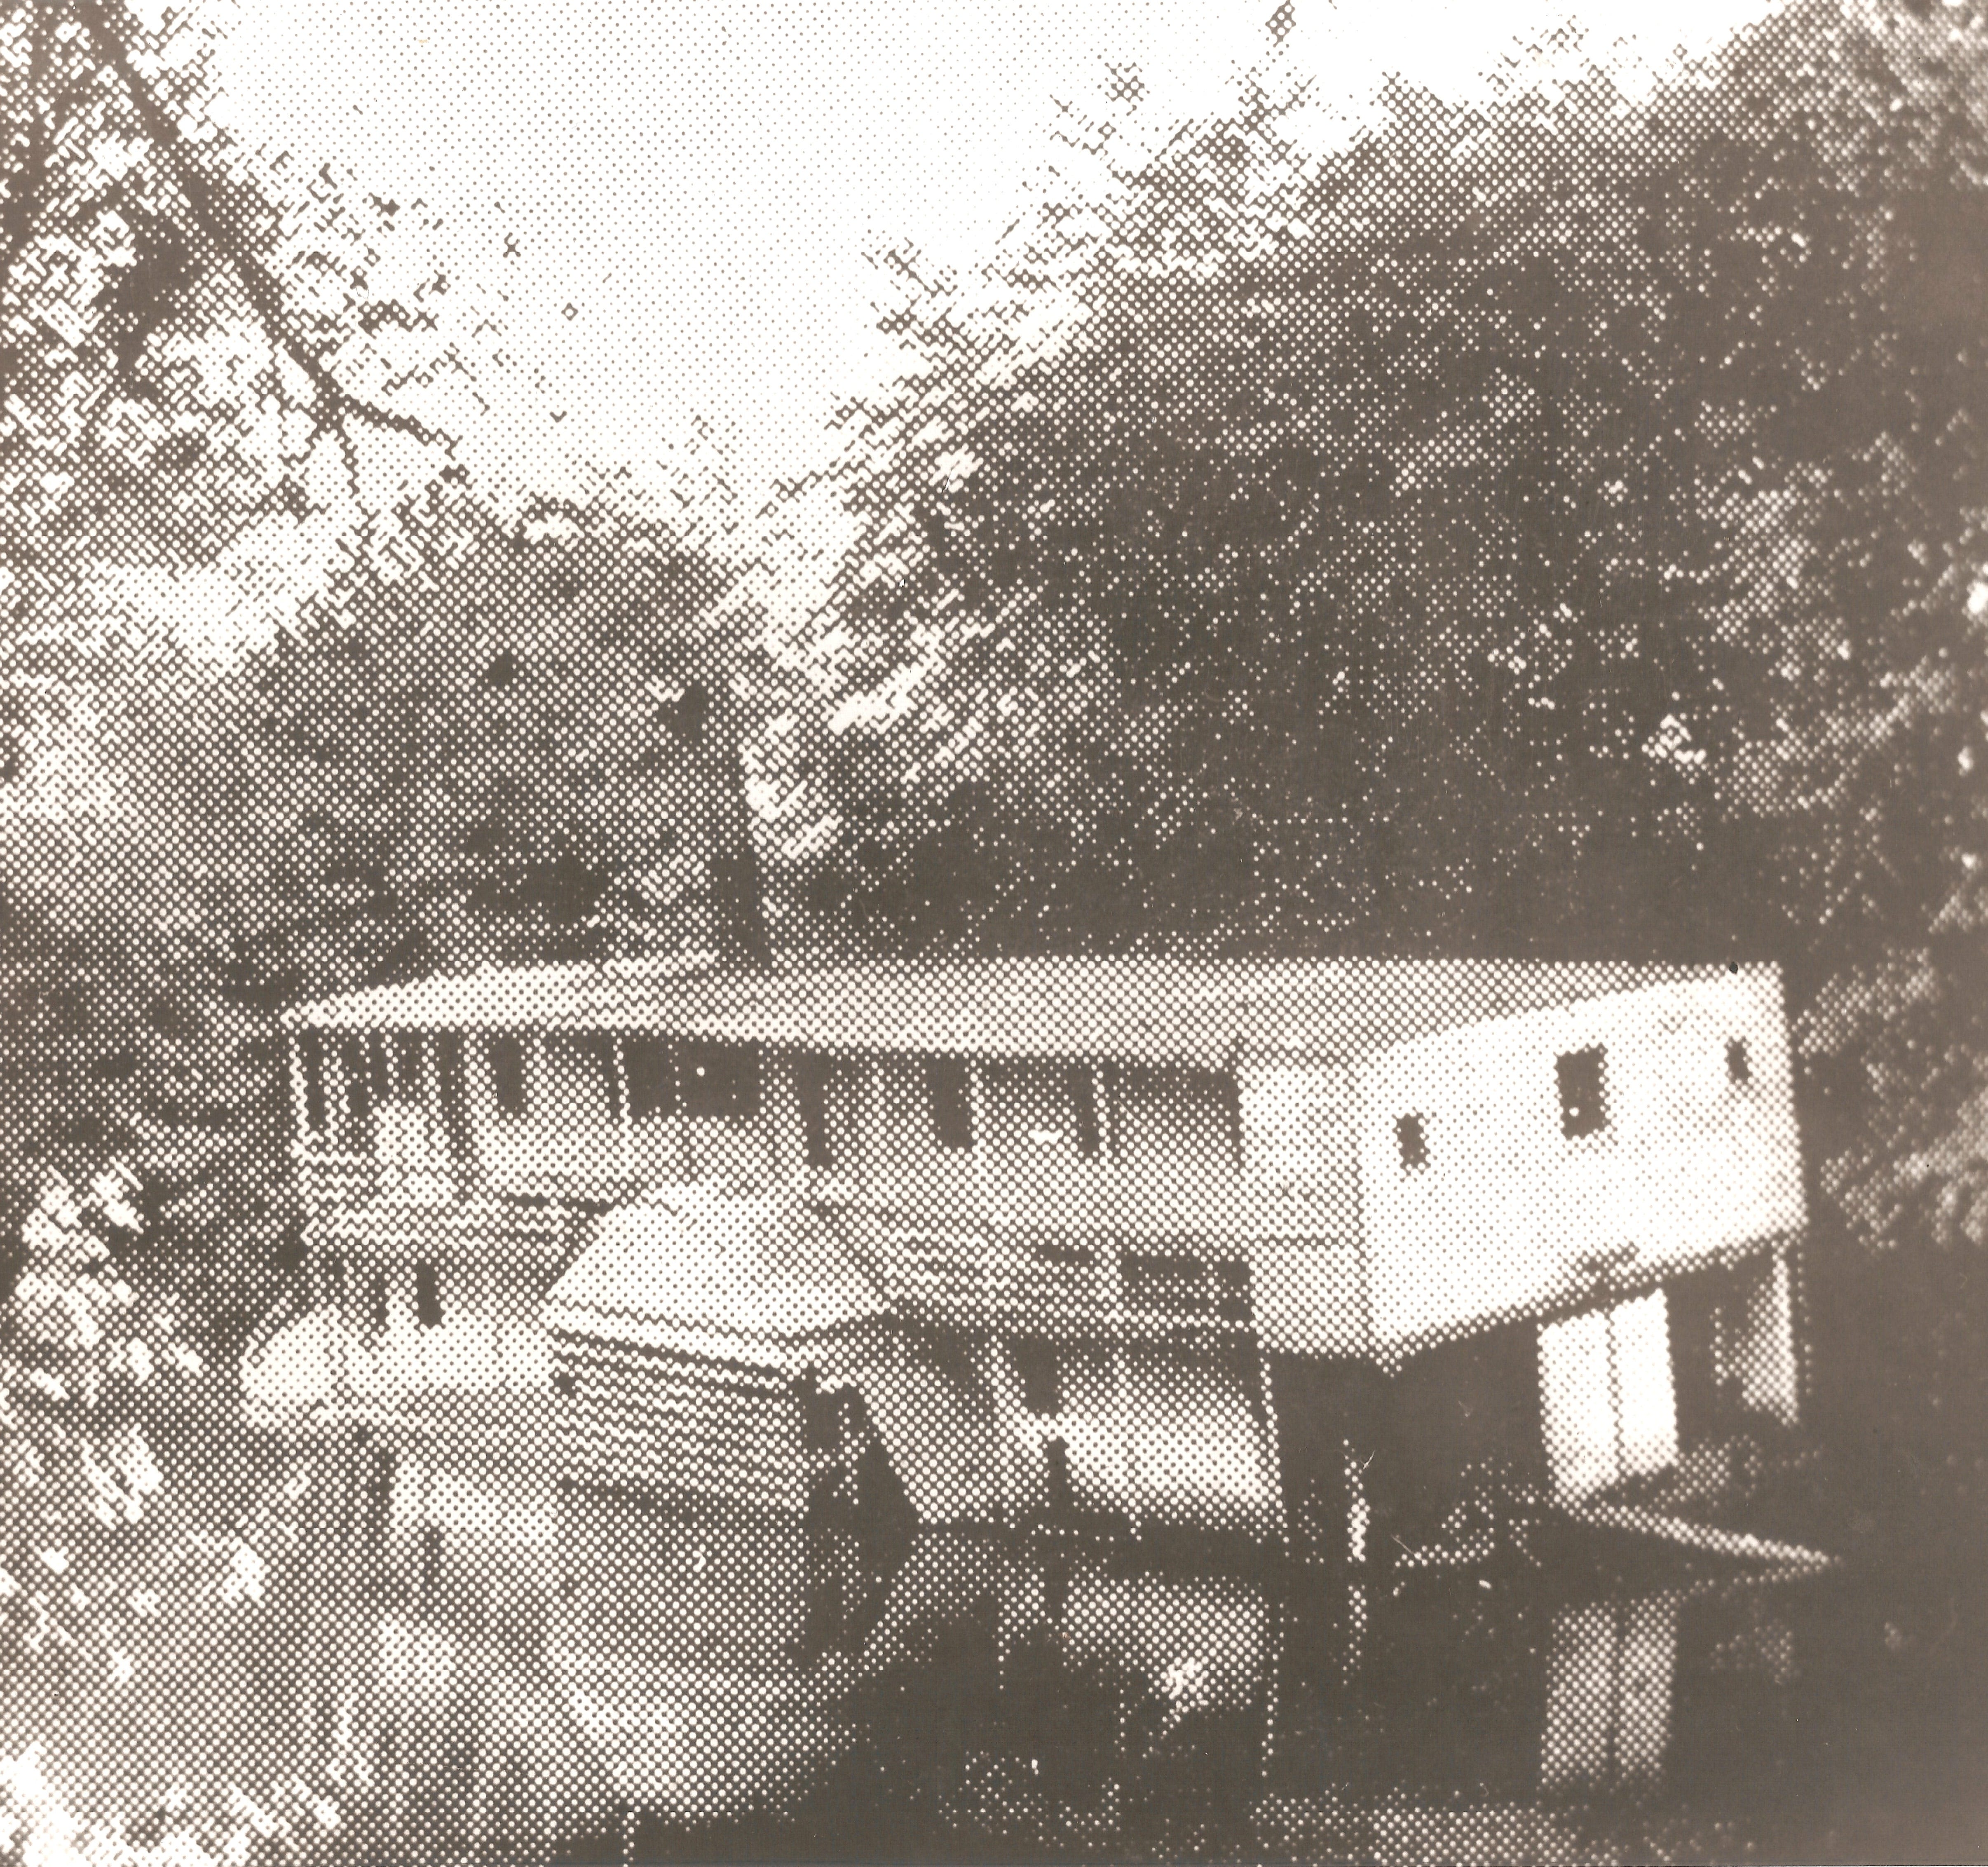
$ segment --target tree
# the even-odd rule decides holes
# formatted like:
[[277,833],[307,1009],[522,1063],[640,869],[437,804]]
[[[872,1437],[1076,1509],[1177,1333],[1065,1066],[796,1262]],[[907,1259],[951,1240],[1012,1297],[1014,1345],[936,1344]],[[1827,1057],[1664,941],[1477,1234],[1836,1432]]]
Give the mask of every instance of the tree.
[[[991,313],[958,288],[914,290],[901,326],[921,367],[868,421],[850,496],[867,523],[835,613],[852,688],[916,695],[847,759],[877,774],[860,813],[824,881],[853,914],[907,898],[942,901],[948,935],[1007,943],[1168,938],[1547,951],[1778,949],[1793,960],[1923,939],[1971,874],[1981,657],[1969,602],[1983,489],[1981,353],[1957,311],[1982,262],[1981,39],[1818,4],[1777,17],[1637,99],[1601,72],[1468,110],[1395,87],[1378,123],[1337,155],[1307,152],[1268,80],[1117,176],[1072,257],[1063,202],[989,267]],[[957,780],[931,751],[977,729],[994,751]],[[964,848],[996,868],[958,899]]]

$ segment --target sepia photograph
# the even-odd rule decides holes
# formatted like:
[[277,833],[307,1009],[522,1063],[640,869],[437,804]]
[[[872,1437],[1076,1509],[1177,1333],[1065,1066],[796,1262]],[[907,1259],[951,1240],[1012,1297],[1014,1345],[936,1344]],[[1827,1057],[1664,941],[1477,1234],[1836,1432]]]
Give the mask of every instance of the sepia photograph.
[[1388,1867],[1988,1861],[1988,11],[1960,0],[703,0],[673,8],[615,0],[0,0],[0,1867],[489,1867],[669,1862],[1373,1863]]

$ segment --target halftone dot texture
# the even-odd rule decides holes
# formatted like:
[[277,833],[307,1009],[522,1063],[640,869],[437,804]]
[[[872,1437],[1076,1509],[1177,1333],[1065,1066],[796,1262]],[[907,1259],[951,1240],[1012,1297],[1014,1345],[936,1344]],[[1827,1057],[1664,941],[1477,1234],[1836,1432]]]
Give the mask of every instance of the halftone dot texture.
[[[456,211],[228,127],[217,18],[131,14],[117,0],[0,3],[0,1173],[9,1233],[0,1382],[0,1856],[154,1863],[815,1857],[1606,1861],[1915,1848],[1799,1805],[1837,1757],[1802,1717],[1939,1691],[1963,1750],[1986,1618],[1855,1595],[1831,1545],[1972,1547],[1924,1497],[1969,1498],[1983,1344],[1988,512],[1988,34],[1975,14],[1803,2],[1689,57],[1545,34],[1466,98],[1397,79],[1337,117],[1294,61],[1314,22],[1278,5],[1220,107],[1165,122],[1159,76],[1114,60],[972,268],[885,242],[872,254],[888,369],[760,488],[706,428],[641,472],[556,435],[626,431],[619,395],[772,363],[658,312],[624,384],[560,353],[609,286],[583,278],[534,335],[512,208]],[[1858,1373],[1925,1357],[1922,1409]],[[715,77],[700,144],[747,134]]]

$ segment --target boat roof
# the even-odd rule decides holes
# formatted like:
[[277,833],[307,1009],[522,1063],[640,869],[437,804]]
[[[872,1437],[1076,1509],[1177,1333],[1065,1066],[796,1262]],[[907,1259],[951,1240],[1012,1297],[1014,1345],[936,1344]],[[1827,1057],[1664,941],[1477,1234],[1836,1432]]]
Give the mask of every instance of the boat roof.
[[286,1021],[302,1028],[650,1031],[688,1038],[844,1053],[904,1053],[989,1057],[1104,1057],[1221,1068],[1242,1051],[1344,1056],[1469,1024],[1662,984],[1726,977],[1729,966],[1459,959],[1198,960],[1086,957],[929,964],[883,963],[742,973],[684,959],[484,970],[360,991],[296,1008]]
[[884,1300],[846,1251],[829,1218],[784,1196],[746,1198],[687,1187],[614,1209],[597,1223],[590,1241],[546,1295],[540,1314],[547,1327],[570,1334],[750,1361],[781,1358],[781,1351],[886,1314]]

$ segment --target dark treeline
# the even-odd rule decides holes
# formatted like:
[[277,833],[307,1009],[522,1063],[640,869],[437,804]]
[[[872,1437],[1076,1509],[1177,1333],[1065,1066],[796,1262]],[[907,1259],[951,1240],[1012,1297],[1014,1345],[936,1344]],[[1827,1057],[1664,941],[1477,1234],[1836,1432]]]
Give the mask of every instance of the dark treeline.
[[[1811,5],[1780,15],[1700,72],[1631,102],[1601,75],[1473,111],[1397,92],[1381,125],[1335,157],[1307,159],[1282,139],[1287,110],[1259,93],[1231,120],[1194,127],[1134,175],[1072,285],[1049,280],[1050,228],[1016,245],[1006,316],[976,330],[936,293],[904,319],[928,367],[877,420],[903,436],[858,486],[873,534],[837,619],[888,658],[933,625],[984,640],[982,694],[1030,698],[1030,749],[947,786],[938,767],[863,800],[869,832],[838,852],[840,900],[890,938],[1057,945],[1158,939],[1549,952],[1766,950],[1830,969],[1974,924],[1981,683],[1979,580],[1988,360],[1977,311],[1988,269],[1979,39]],[[1054,289],[1081,308],[1050,353],[988,367],[995,342]],[[955,679],[932,694],[955,725],[979,695]]]

